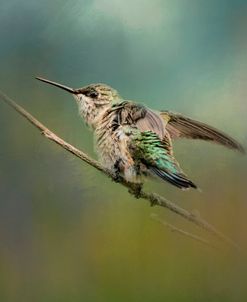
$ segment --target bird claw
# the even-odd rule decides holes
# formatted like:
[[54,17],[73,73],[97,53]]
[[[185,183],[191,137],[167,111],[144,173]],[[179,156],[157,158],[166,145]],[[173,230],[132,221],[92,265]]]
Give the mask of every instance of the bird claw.
[[139,199],[141,197],[142,185],[141,183],[131,183],[129,190],[128,190],[130,194],[131,194],[135,196],[135,198]]
[[116,161],[114,165],[113,171],[114,175],[112,177],[113,181],[118,182],[116,183],[120,183],[124,180],[123,179],[120,173],[119,165],[121,161],[120,159]]
[[122,179],[121,175],[117,172],[112,176],[112,180],[117,183],[119,183],[123,180]]

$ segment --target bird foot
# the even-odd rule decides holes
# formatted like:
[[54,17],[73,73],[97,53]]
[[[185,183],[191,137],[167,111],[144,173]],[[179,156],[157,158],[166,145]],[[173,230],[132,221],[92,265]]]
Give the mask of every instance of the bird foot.
[[117,183],[120,183],[124,180],[123,179],[119,172],[117,170],[112,177],[112,180]]
[[114,176],[112,177],[113,181],[117,182],[118,183],[122,182],[123,181],[123,177],[121,176],[120,169],[119,164],[120,166],[121,159],[118,159],[115,163],[113,169]]
[[139,199],[141,197],[141,193],[143,184],[141,183],[131,183],[130,186],[129,190],[128,190],[130,194],[134,195],[135,197],[135,198]]

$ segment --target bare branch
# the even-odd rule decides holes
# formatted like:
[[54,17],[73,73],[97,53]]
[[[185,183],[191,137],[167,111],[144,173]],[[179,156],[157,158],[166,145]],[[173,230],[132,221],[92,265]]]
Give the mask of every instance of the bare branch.
[[[116,181],[114,174],[109,170],[104,167],[97,161],[91,158],[86,154],[65,141],[59,137],[40,122],[35,118],[32,115],[2,92],[0,92],[0,99],[9,105],[13,108],[20,114],[24,117],[37,128],[38,128],[45,137],[61,146],[61,147],[65,149],[85,162],[94,167],[98,170],[102,172],[114,181]],[[171,211],[179,215],[185,219],[191,222],[215,236],[219,239],[225,242],[238,249],[239,249],[238,245],[232,240],[216,229],[215,227],[199,216],[192,213],[177,205],[173,202],[155,193],[148,193],[142,190],[138,193],[138,197],[144,199],[148,200],[152,206],[157,205],[166,208]],[[136,198],[135,189],[133,184],[126,182],[123,178],[116,180],[121,184],[129,189],[130,194],[134,195]]]

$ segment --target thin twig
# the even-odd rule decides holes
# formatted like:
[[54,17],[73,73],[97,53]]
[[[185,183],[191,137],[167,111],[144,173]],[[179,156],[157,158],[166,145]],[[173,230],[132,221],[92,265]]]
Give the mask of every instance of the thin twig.
[[[63,148],[103,173],[116,182],[115,176],[112,172],[104,167],[97,161],[93,159],[83,152],[65,141],[59,137],[40,122],[35,118],[28,112],[23,108],[2,92],[0,92],[0,99],[9,105],[13,108],[30,122],[37,128],[38,128],[45,137],[61,146]],[[203,229],[215,236],[219,239],[238,249],[240,247],[232,240],[216,229],[215,227],[199,216],[192,213],[177,205],[173,202],[155,193],[148,193],[142,190],[139,193],[138,197],[148,200],[152,206],[157,205],[166,208],[198,226]],[[128,188],[130,194],[135,195],[132,184],[127,182],[122,177],[118,182],[122,185]]]
[[199,236],[183,230],[165,221],[160,218],[159,218],[157,214],[152,213],[151,216],[151,218],[159,222],[166,227],[167,227],[172,231],[196,241],[200,242],[201,243],[211,247],[216,248],[210,241]]

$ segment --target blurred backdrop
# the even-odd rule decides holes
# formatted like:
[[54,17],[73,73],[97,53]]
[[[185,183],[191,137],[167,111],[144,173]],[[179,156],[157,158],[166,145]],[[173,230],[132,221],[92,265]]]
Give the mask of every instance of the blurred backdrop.
[[[246,301],[247,259],[247,211],[246,194],[247,158],[224,148],[202,142],[182,141],[175,143],[175,153],[185,171],[202,188],[202,193],[195,191],[183,192],[165,183],[148,181],[144,186],[149,190],[154,190],[190,210],[195,210],[242,246],[242,253],[236,253],[221,243],[221,250],[214,250],[170,231],[149,216],[153,214],[184,229],[206,236],[203,232],[162,208],[152,208],[144,201],[135,199],[123,188],[46,139],[32,126],[4,103],[0,103],[0,298],[2,302],[29,301],[83,301],[87,302],[122,301],[190,301],[231,302]],[[71,96],[60,90],[36,81],[34,77],[39,75],[77,88],[93,82],[103,82],[115,87],[124,98],[136,100],[156,109],[166,109],[180,112],[213,125],[227,132],[247,146],[247,85],[247,5],[245,0],[183,0],[56,0],[52,1],[16,0],[0,0],[0,88],[64,139],[94,156],[92,135],[78,116],[76,105]]]

